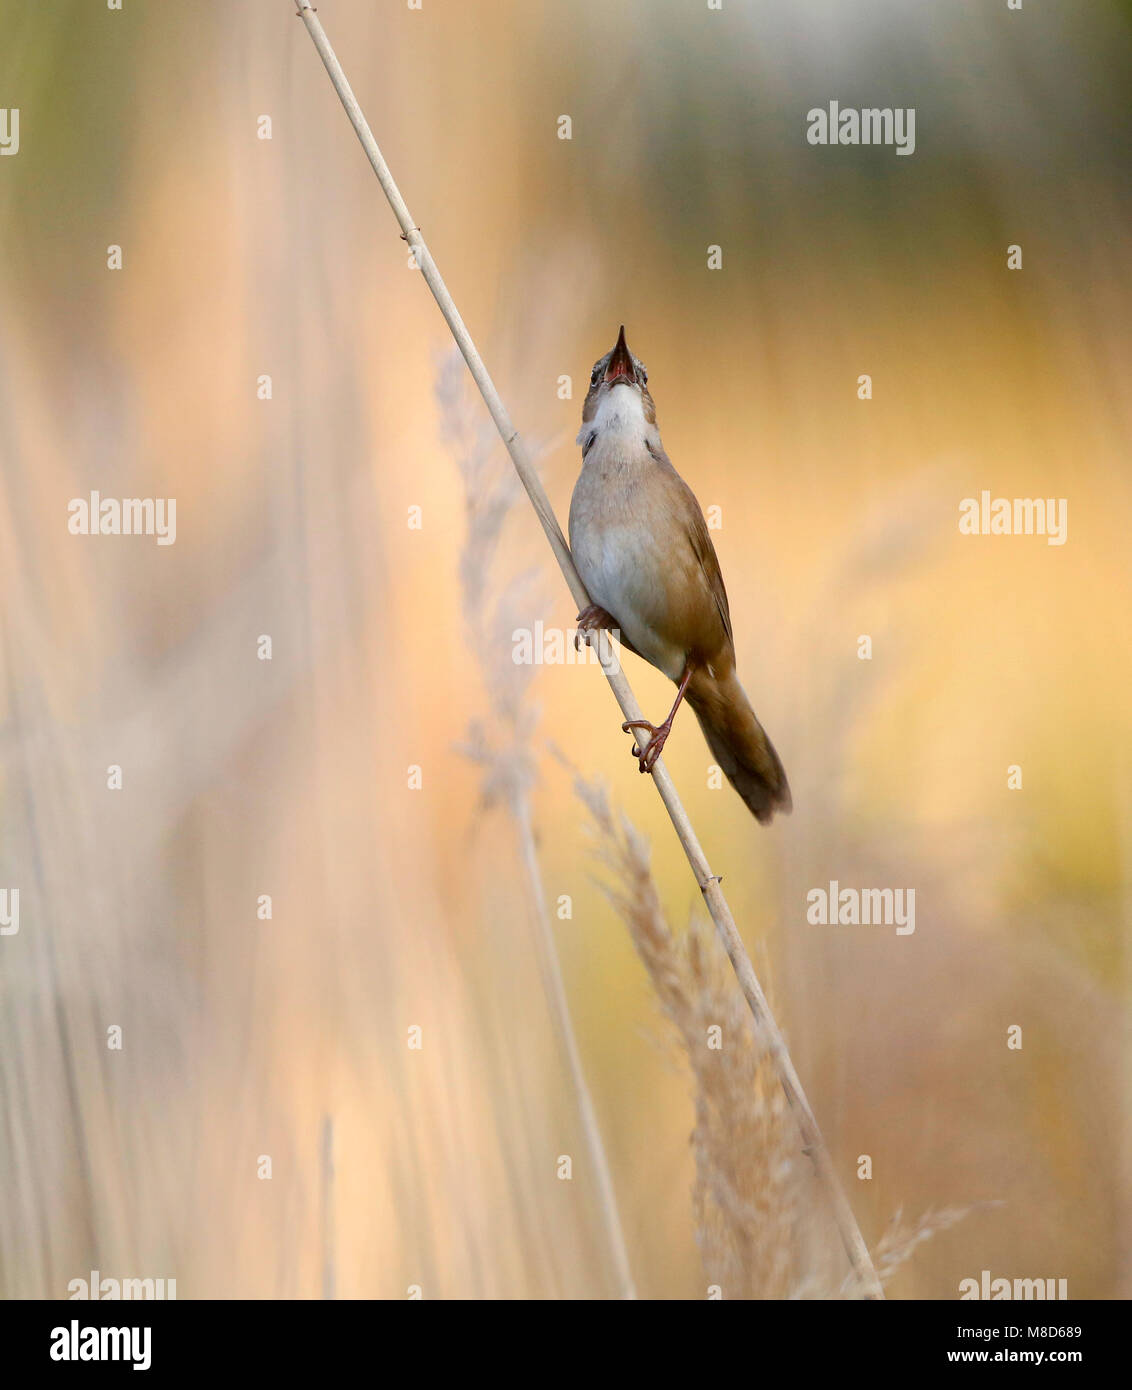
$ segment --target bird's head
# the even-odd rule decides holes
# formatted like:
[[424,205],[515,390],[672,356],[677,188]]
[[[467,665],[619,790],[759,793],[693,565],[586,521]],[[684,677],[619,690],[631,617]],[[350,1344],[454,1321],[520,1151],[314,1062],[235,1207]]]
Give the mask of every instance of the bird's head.
[[623,324],[615,346],[595,363],[591,375],[589,388],[583,407],[583,426],[593,421],[601,413],[607,413],[601,408],[620,392],[629,391],[648,424],[655,423],[655,406],[647,387],[648,375],[644,364],[632,354],[626,343]]

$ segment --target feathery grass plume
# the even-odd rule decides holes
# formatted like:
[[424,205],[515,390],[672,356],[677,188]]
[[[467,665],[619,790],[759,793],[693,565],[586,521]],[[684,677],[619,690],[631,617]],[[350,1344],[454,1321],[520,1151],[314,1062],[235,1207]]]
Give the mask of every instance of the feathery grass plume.
[[[814,1177],[797,1150],[795,1126],[768,1050],[735,985],[711,922],[694,913],[684,934],[678,934],[669,926],[652,876],[648,843],[625,814],[613,812],[605,787],[574,772],[575,791],[591,815],[595,854],[613,877],[600,886],[624,922],[692,1072],[696,1123],[691,1138],[696,1171],[693,1199],[697,1241],[708,1278],[727,1299],[829,1298],[850,1295],[856,1275],[850,1273],[838,1288],[831,1260],[829,1233],[820,1230],[819,1207],[806,1193]],[[1002,1205],[995,1201],[929,1210],[914,1223],[905,1223],[898,1209],[874,1250],[879,1278],[886,1283],[926,1240],[951,1227],[978,1208]]]
[[709,921],[694,913],[686,932],[677,935],[668,924],[653,880],[647,842],[624,814],[614,815],[604,787],[575,774],[575,790],[591,814],[596,854],[614,878],[601,886],[625,924],[692,1071],[696,1123],[691,1138],[696,1171],[693,1199],[698,1244],[708,1278],[727,1298],[776,1299],[801,1296],[808,1285],[799,1266],[800,1228],[813,1204],[802,1201],[813,1175],[797,1147],[796,1128],[767,1049],[732,978],[727,958]]
[[984,1201],[961,1206],[954,1206],[926,1212],[915,1222],[904,1222],[902,1208],[897,1209],[874,1249],[878,1274],[883,1282],[888,1282],[921,1244],[958,1223],[975,1210],[1003,1206],[1002,1201]]
[[498,457],[498,435],[472,408],[465,389],[465,368],[455,348],[441,355],[436,372],[435,391],[443,441],[454,456],[463,486],[466,532],[458,563],[465,636],[479,663],[494,727],[490,732],[482,721],[472,721],[462,751],[487,769],[483,794],[488,805],[503,799],[508,804],[535,780],[530,741],[539,713],[527,698],[535,668],[511,660],[510,634],[526,620],[525,615],[538,610],[537,570],[511,576],[504,585],[493,583],[493,568],[504,526],[521,489],[514,471]]

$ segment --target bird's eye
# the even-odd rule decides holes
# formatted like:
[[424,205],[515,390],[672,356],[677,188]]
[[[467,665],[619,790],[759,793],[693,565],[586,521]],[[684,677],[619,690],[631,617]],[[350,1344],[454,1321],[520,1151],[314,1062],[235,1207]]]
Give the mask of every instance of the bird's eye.
[[641,372],[641,385],[647,385],[648,376],[647,369],[642,365],[640,370]]
[[599,373],[596,366],[591,375],[591,379],[590,383],[592,387],[597,385]]

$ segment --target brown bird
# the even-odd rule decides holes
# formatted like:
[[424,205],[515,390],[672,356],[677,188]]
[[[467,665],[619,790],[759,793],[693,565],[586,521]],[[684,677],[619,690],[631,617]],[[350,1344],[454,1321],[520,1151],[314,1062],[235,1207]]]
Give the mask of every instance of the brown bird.
[[713,756],[755,817],[763,824],[791,808],[791,796],[781,761],[758,721],[737,676],[729,606],[717,556],[701,508],[663,450],[645,366],[628,350],[623,325],[615,347],[594,364],[577,442],[582,446],[583,467],[572,496],[569,523],[570,543],[576,565],[593,603],[578,616],[579,630],[618,629],[623,645],[669,676],[678,686],[676,701],[662,725],[633,720],[621,727],[648,732],[648,744],[639,732],[633,750],[642,773],[651,771],[670,733],[675,713],[685,698],[694,710]]

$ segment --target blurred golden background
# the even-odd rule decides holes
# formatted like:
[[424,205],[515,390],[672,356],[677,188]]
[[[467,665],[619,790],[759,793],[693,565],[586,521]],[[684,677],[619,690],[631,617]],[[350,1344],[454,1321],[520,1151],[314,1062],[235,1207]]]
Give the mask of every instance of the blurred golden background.
[[[313,48],[287,0],[153,6],[1,3],[0,106],[20,109],[20,151],[0,160],[0,586],[0,888],[20,889],[20,933],[0,939],[0,1294],[62,1298],[76,1276],[176,1277],[179,1297],[569,1297],[615,1294],[569,1083],[543,998],[515,824],[459,745],[477,720],[488,740],[508,737],[490,651],[468,616],[468,564],[481,563],[483,618],[569,627],[574,613],[525,498],[508,509],[491,562],[469,550],[457,415],[474,436],[486,420]],[[424,0],[324,0],[318,11],[406,198],[564,518],[579,461],[574,443],[587,373],[622,324],[648,370],[666,449],[705,507],[716,506],[741,677],[791,776],[795,814],[762,832],[729,788],[708,789],[706,745],[690,716],[678,721],[665,757],[772,993],[803,1079],[870,1243],[894,1215],[988,1202],[923,1244],[889,1285],[891,1296],[951,1298],[970,1275],[1067,1278],[1070,1298],[1130,1296],[1126,1018],[1132,868],[1129,405],[1129,4],[785,0],[711,10],[697,0]],[[534,668],[520,690],[539,866],[640,1294],[704,1297],[693,1204],[690,1079],[666,1052],[647,976],[605,895],[560,749],[648,834],[663,908],[681,926],[699,897],[656,796],[639,774],[600,673],[583,664]],[[806,893],[829,883],[916,888],[916,934],[806,923]],[[806,111],[827,104],[916,107],[916,152],[807,145]],[[1068,541],[959,535],[959,503],[981,493],[1068,499]],[[177,499],[177,541],[68,534],[68,501],[102,495]],[[650,718],[669,708],[669,683],[631,657],[626,669]],[[506,476],[502,445],[476,435],[481,479]]]

